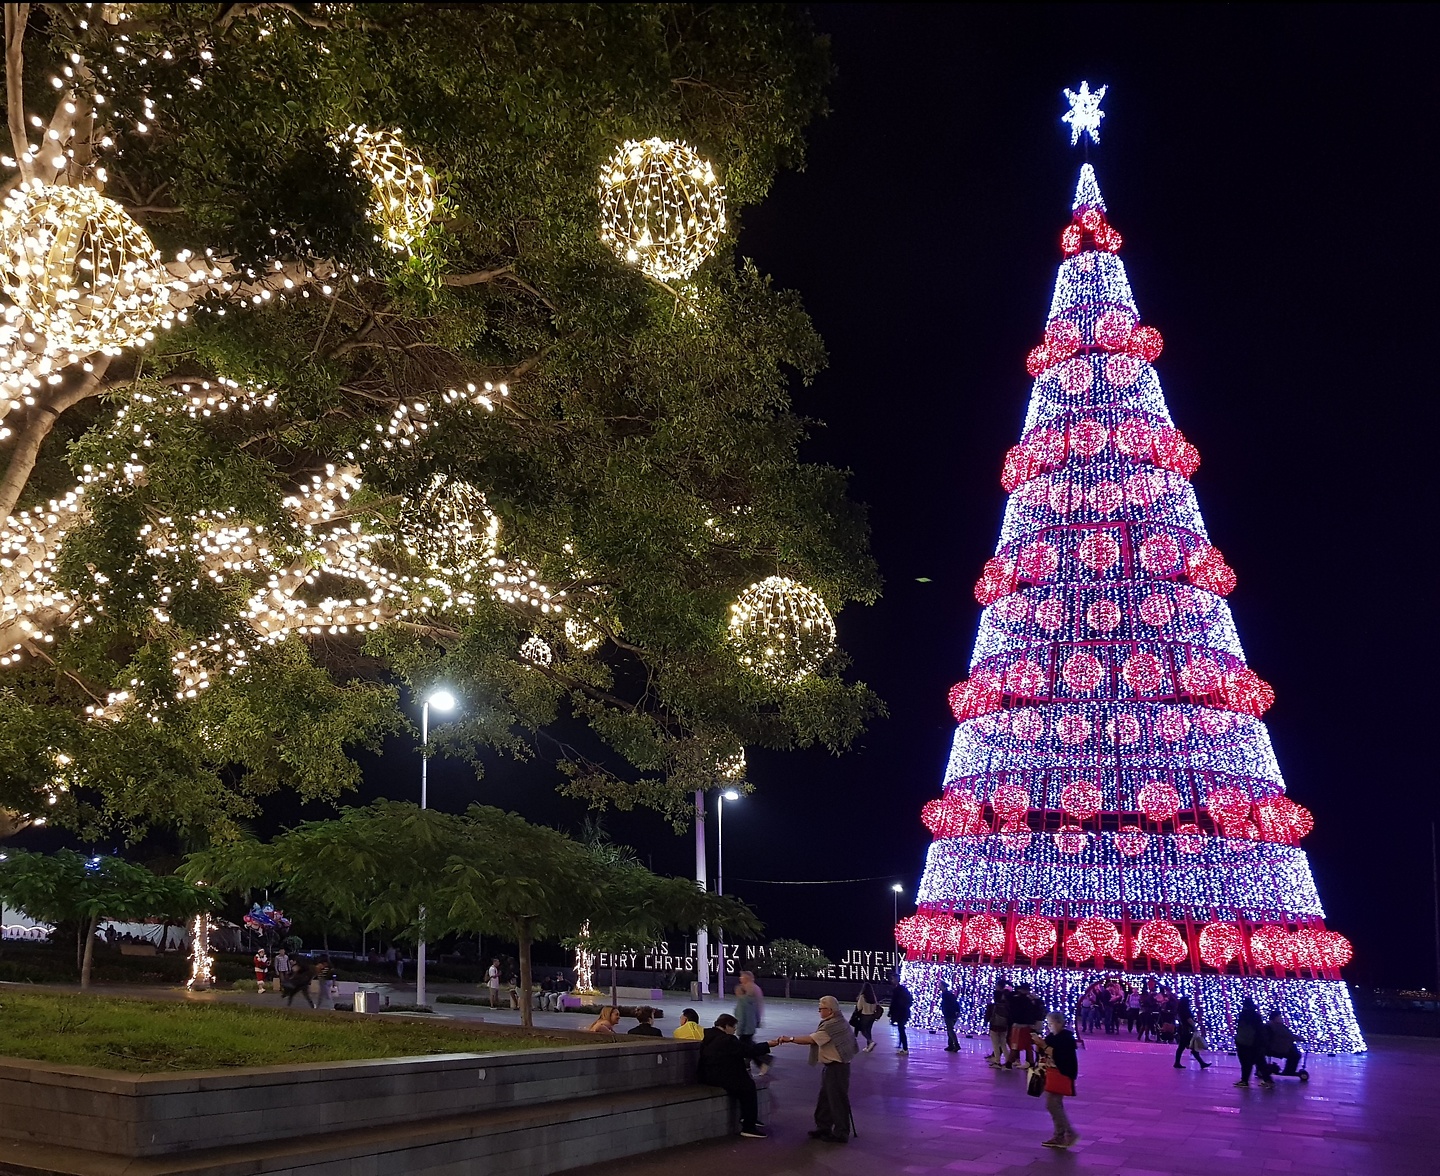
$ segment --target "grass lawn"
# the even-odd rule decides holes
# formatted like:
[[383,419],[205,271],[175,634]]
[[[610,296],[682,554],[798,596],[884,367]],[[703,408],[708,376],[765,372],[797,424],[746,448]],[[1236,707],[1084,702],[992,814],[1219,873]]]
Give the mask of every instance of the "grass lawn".
[[377,1017],[364,1019],[297,1014],[210,1001],[148,1001],[102,996],[0,991],[0,1056],[147,1073],[469,1052],[507,1051],[557,1046],[563,1042],[536,1032],[534,1036],[490,1034],[484,1028],[418,1023]]

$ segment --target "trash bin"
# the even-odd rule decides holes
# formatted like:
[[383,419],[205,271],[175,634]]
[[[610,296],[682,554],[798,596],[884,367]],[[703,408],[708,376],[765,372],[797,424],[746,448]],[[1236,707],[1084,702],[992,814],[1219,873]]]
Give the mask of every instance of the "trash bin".
[[380,1005],[380,993],[372,989],[357,988],[353,998],[353,1011],[357,1013],[378,1013]]
[[689,986],[691,998],[698,1000],[700,997],[700,986],[698,981],[692,981]]

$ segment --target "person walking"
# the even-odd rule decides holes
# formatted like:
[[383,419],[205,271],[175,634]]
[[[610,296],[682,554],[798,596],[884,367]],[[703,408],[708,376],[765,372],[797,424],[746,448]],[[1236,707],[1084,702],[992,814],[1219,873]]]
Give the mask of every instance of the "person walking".
[[747,1048],[754,1046],[755,1035],[760,1025],[760,1005],[758,996],[751,985],[747,983],[743,972],[734,990],[736,1003],[733,1015],[737,1023],[736,1035]]
[[1021,1051],[1025,1052],[1027,1066],[1035,1063],[1035,1049],[1033,1028],[1040,1019],[1042,1013],[1031,993],[1029,983],[1023,983],[1008,997],[1007,1006],[1009,1025],[1009,1053],[1006,1063],[1007,1069],[1015,1064]]
[[270,965],[269,958],[263,945],[255,954],[252,961],[258,994],[265,994],[265,983]]
[[489,1000],[489,1004],[492,1009],[498,1007],[501,977],[499,957],[493,958],[487,973],[487,984]]
[[1265,1024],[1252,999],[1246,996],[1243,1001],[1236,1023],[1235,1038],[1237,1056],[1241,1069],[1241,1079],[1234,1084],[1238,1087],[1248,1087],[1252,1070],[1258,1070],[1261,1086],[1272,1087],[1274,1082],[1268,1076],[1264,1055]]
[[310,992],[310,984],[317,974],[315,967],[307,957],[301,957],[297,963],[291,967],[287,975],[282,981],[282,991],[285,995],[287,1008],[291,1006],[296,995],[302,994],[312,1009],[317,1006]]
[[739,1105],[742,1138],[766,1138],[758,1118],[758,1089],[745,1063],[766,1048],[745,1044],[737,1034],[738,1021],[731,1014],[720,1014],[712,1028],[704,1030],[696,1079],[699,1083],[719,1087],[736,1099]]
[[832,996],[823,996],[817,1004],[821,1021],[812,1033],[803,1037],[784,1036],[769,1042],[771,1047],[782,1044],[796,1044],[810,1046],[809,1063],[822,1066],[821,1086],[814,1114],[816,1128],[809,1133],[812,1138],[839,1144],[848,1144],[852,1117],[849,1099],[850,1063],[859,1051],[853,1034],[841,1014],[838,1000]]
[[1127,1032],[1133,1035],[1137,1032],[1141,1010],[1142,994],[1136,989],[1130,986],[1126,992],[1124,1004],[1124,1014]]
[[955,1027],[960,1011],[959,1001],[955,993],[948,987],[943,987],[939,1004],[939,1010],[946,1029],[948,1041],[945,1048],[946,1052],[959,1052],[960,1046],[955,1031]]
[[898,1042],[897,1053],[904,1054],[909,1053],[907,1030],[912,1008],[913,998],[907,987],[898,980],[893,989],[888,1016],[895,1028]]
[[1074,1096],[1078,1069],[1077,1043],[1073,1033],[1066,1027],[1064,1014],[1053,1012],[1046,1017],[1047,1032],[1043,1039],[1044,1054],[1048,1063],[1045,1072],[1045,1104],[1054,1124],[1054,1133],[1051,1139],[1043,1141],[1044,1146],[1060,1149],[1068,1148],[1079,1138],[1070,1121],[1064,1105],[1064,1098]]
[[867,981],[858,995],[850,1024],[856,1035],[857,1042],[862,1035],[867,1043],[862,1052],[871,1053],[875,1046],[873,1035],[873,1026],[884,1011],[877,999],[873,986]]
[[1006,1061],[1006,1044],[1010,1026],[1009,1017],[1009,1005],[1005,988],[997,986],[992,1000],[985,1010],[991,1048],[991,1052],[987,1057],[988,1064],[995,1068],[1002,1068]]
[[1176,1046],[1174,1068],[1186,1068],[1181,1060],[1184,1053],[1188,1048],[1203,1071],[1213,1064],[1205,1061],[1199,1052],[1199,1048],[1203,1048],[1204,1042],[1194,1016],[1189,997],[1182,997],[1177,1006],[1178,1016],[1176,1032]]
[[279,986],[283,987],[289,976],[292,966],[291,960],[284,946],[280,945],[275,954],[273,962],[273,970],[275,980]]

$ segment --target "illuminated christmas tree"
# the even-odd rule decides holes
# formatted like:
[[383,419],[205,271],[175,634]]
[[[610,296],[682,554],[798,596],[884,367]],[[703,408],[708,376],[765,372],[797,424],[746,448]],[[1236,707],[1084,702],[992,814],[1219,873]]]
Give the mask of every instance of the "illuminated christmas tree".
[[[1083,990],[1100,975],[1124,973],[1132,984],[1149,979],[1191,999],[1217,1045],[1226,1043],[1243,997],[1282,1011],[1299,1039],[1327,1052],[1365,1049],[1340,969],[1352,956],[1348,939],[1329,929],[1300,839],[1312,829],[1311,813],[1289,798],[1262,717],[1274,700],[1272,688],[1248,666],[1226,598],[1237,577],[1208,536],[1191,482],[1200,456],[1171,420],[1154,364],[1164,346],[1159,332],[1141,322],[1094,170],[1082,167],[1043,340],[1026,360],[1034,382],[1021,442],[1005,456],[1000,480],[1010,495],[998,543],[973,592],[984,608],[968,676],[949,692],[957,728],[940,798],[927,803],[921,816],[934,835],[914,914],[896,928],[920,1022],[934,1022],[941,985],[961,987],[964,1025],[983,1031],[980,1012],[999,978],[1031,982],[1051,1006],[1072,1015]],[[1072,97],[1072,134],[1099,136],[1098,96],[1086,88]]]

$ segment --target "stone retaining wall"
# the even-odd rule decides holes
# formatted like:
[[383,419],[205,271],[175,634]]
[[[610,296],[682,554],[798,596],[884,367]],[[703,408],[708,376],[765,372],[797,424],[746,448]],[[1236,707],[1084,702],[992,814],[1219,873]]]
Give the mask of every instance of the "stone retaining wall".
[[181,1075],[137,1075],[0,1058],[0,1138],[134,1157],[165,1155],[203,1149],[250,1146],[284,1139],[419,1122],[458,1115],[695,1083],[698,1044],[656,1039],[499,1053],[475,1053],[199,1072]]

